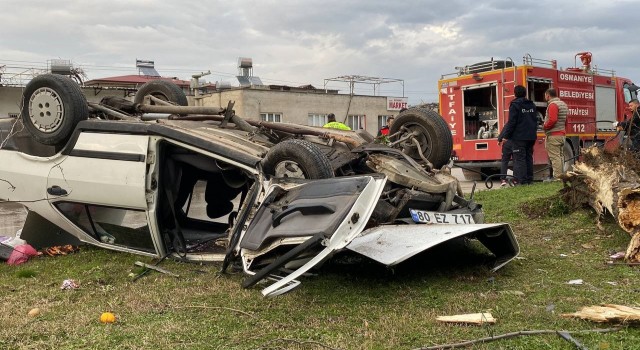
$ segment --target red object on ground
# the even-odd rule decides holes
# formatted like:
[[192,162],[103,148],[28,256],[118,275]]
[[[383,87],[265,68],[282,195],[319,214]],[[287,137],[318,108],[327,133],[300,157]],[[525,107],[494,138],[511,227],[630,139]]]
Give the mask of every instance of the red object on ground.
[[12,265],[18,265],[28,261],[30,257],[37,255],[37,251],[33,247],[28,244],[22,244],[24,245],[19,245],[15,247],[8,260],[7,259],[7,264]]

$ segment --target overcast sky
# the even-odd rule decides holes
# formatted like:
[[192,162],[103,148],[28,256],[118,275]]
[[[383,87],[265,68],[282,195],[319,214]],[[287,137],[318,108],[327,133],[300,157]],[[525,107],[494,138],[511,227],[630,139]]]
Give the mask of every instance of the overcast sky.
[[[206,80],[236,82],[237,57],[252,57],[255,74],[267,84],[312,85],[322,87],[325,79],[345,75],[361,75],[403,79],[410,104],[437,100],[437,81],[442,74],[454,72],[454,67],[509,57],[520,64],[525,53],[541,59],[556,59],[561,67],[573,66],[575,53],[582,51],[593,52],[593,63],[601,68],[614,69],[618,75],[640,81],[639,0],[579,1],[457,1],[306,0],[218,1],[121,0],[99,1],[57,0],[0,0],[0,64],[15,67],[43,65],[51,58],[68,59],[86,71],[90,79],[135,73],[135,58],[154,60],[158,71],[164,75],[188,79],[193,74],[208,70],[213,72]],[[382,95],[401,96],[402,90],[398,83],[382,86]],[[347,84],[331,83],[332,87],[348,92]],[[362,87],[357,92],[371,92],[371,87]]]

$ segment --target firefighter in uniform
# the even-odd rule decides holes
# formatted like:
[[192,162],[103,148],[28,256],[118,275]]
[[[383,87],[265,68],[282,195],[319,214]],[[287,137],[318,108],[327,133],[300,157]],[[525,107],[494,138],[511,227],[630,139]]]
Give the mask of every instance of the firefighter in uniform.
[[343,130],[350,130],[352,129],[348,126],[340,122],[337,122],[334,114],[332,113],[331,113],[327,116],[328,122],[322,127],[327,128],[331,128]]
[[631,142],[631,146],[629,147],[633,152],[640,153],[640,101],[637,99],[633,99],[629,102],[628,107],[632,114],[631,119],[620,122],[613,122],[614,127],[619,131],[624,131],[628,138]]
[[537,114],[535,104],[530,100],[526,98],[526,88],[518,84],[514,89],[515,98],[511,103],[509,109],[509,118],[498,138],[498,143],[501,144],[503,139],[511,140],[512,144],[513,169],[514,175],[517,184],[531,184],[533,181],[533,150],[537,136]]
[[545,99],[548,103],[546,115],[543,127],[546,136],[545,147],[552,166],[554,179],[558,179],[564,172],[564,153],[565,135],[566,121],[568,110],[567,104],[559,99],[555,89],[551,88],[545,92]]

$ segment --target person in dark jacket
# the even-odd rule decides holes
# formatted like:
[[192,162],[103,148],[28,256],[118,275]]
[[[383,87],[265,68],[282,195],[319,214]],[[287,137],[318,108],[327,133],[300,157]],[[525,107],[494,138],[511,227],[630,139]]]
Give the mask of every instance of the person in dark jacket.
[[614,127],[619,131],[624,131],[628,138],[631,142],[629,149],[634,152],[640,153],[640,101],[637,99],[633,99],[629,101],[628,108],[631,112],[631,118],[627,120],[620,122],[614,122]]
[[511,140],[512,147],[513,167],[513,172],[517,184],[531,184],[533,181],[533,150],[537,136],[537,113],[535,104],[526,97],[526,88],[518,84],[514,89],[515,99],[510,103],[508,120],[498,137],[498,143],[501,144],[504,139]]

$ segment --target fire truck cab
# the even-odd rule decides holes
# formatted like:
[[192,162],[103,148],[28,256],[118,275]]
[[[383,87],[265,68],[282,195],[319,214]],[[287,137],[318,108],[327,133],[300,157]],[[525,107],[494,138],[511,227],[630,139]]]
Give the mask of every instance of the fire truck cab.
[[[513,89],[517,84],[527,87],[527,97],[536,104],[539,118],[538,138],[534,150],[535,179],[540,179],[550,176],[551,170],[541,171],[548,166],[548,157],[544,146],[545,136],[542,127],[547,105],[543,95],[548,88],[555,88],[559,96],[569,107],[566,125],[567,141],[564,148],[565,167],[569,168],[581,148],[596,144],[611,148],[619,145],[621,137],[612,126],[612,121],[621,121],[631,116],[626,104],[637,95],[638,87],[628,79],[615,76],[615,72],[591,66],[591,52],[581,52],[574,56],[574,66],[566,69],[558,68],[557,61],[532,58],[529,54],[523,56],[523,65],[517,65],[512,59],[487,61],[456,68],[457,72],[443,75],[438,83],[440,112],[451,130],[453,141],[453,161],[461,166],[467,179],[478,179],[481,173],[487,175],[500,173],[501,148],[496,139],[508,119],[510,102],[514,99]],[[581,61],[581,66],[576,66],[578,57]]]

